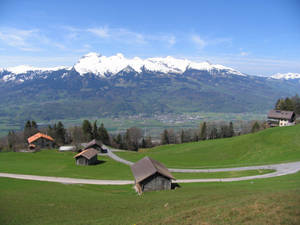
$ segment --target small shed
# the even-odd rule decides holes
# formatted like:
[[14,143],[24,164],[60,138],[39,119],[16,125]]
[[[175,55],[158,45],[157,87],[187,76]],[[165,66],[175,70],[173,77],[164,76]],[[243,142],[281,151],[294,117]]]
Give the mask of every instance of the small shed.
[[29,146],[30,149],[37,148],[53,148],[55,147],[55,143],[53,138],[45,134],[39,132],[34,135],[30,137],[27,139]]
[[167,190],[171,189],[171,184],[173,179],[174,181],[175,179],[166,167],[161,163],[149,157],[144,157],[144,158],[132,165],[131,168],[133,174],[135,179],[135,186],[138,193],[141,193],[147,191],[163,190]]
[[99,141],[95,139],[93,139],[93,140],[86,144],[84,150],[87,149],[92,148],[97,150],[101,152],[102,153],[107,153],[107,150],[102,147],[102,143]]
[[94,149],[90,148],[92,149],[87,149],[81,152],[74,156],[74,157],[76,161],[76,165],[92,165],[97,164],[98,161],[97,156],[98,151],[95,149]]

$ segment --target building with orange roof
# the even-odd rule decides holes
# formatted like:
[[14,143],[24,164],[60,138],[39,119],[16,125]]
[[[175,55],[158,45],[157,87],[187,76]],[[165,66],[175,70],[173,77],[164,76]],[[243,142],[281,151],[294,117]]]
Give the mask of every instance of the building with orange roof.
[[52,137],[42,133],[39,132],[34,135],[28,138],[27,140],[30,147],[35,146],[34,148],[54,148],[55,146],[55,142],[53,138]]

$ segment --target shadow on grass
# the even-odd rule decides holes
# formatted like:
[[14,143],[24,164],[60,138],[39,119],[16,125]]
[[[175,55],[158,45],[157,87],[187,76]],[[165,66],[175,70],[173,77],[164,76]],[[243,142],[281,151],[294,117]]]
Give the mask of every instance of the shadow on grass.
[[178,183],[171,183],[171,190],[173,190],[181,187]]
[[94,165],[97,165],[106,163],[106,161],[102,160],[97,160]]

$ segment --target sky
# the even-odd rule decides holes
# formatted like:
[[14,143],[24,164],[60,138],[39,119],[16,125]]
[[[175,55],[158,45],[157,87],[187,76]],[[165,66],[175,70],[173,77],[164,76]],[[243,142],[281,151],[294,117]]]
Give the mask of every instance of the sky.
[[142,58],[170,56],[198,61],[208,61],[214,64],[221,64],[251,75],[268,76],[278,73],[300,73],[300,0],[192,0],[179,1],[175,0],[153,0],[99,1],[87,0],[83,1],[55,0],[48,1],[26,0],[22,1],[12,0],[0,0],[0,67],[4,68],[23,64],[40,67],[63,66],[72,66],[78,61],[80,57],[90,52],[95,52],[108,56],[121,53],[130,58],[137,56]]

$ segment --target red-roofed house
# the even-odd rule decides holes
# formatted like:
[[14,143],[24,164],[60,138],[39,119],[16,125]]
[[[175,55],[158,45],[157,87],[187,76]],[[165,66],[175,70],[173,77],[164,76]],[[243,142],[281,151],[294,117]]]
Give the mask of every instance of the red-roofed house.
[[29,146],[34,146],[40,148],[53,148],[55,145],[54,139],[51,137],[45,134],[39,132],[34,135],[30,137],[27,139],[28,141]]

